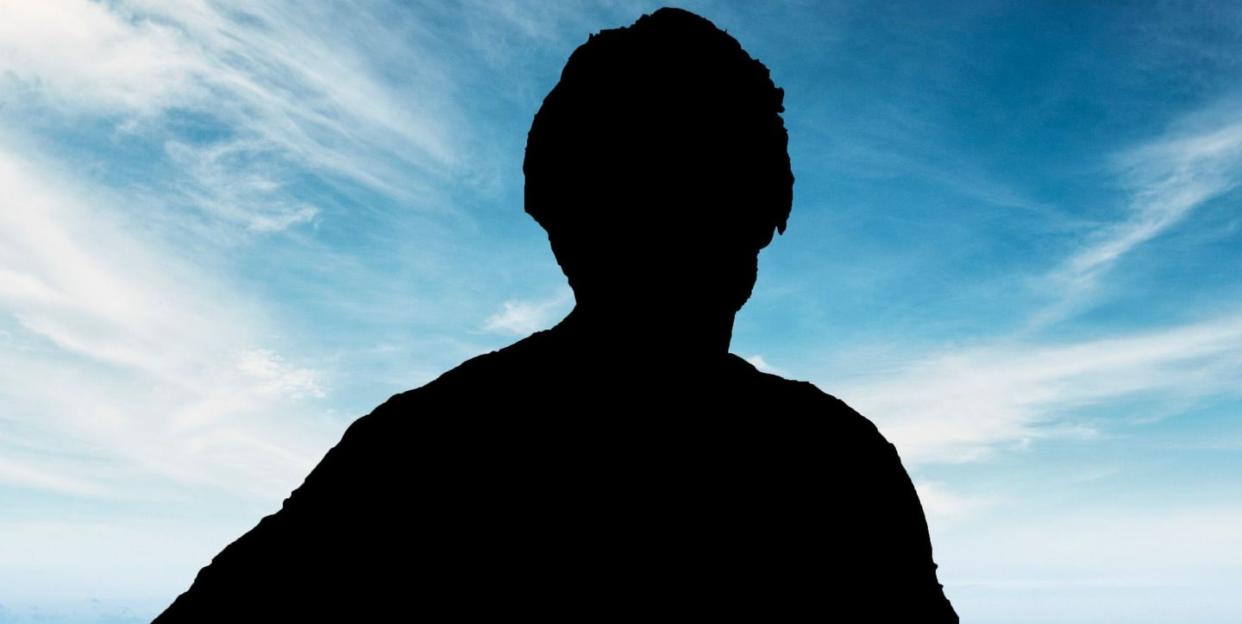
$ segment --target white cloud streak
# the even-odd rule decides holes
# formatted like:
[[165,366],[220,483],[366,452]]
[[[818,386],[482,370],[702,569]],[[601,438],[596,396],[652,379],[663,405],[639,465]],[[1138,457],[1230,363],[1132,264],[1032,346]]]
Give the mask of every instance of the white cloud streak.
[[572,291],[565,286],[550,298],[539,300],[509,300],[502,303],[502,309],[487,318],[483,327],[485,331],[517,336],[525,336],[535,331],[549,328],[561,317],[568,313],[573,301]]
[[745,360],[761,372],[782,376],[787,375],[784,371],[772,365],[760,354],[756,354],[745,358]]
[[[156,193],[175,193],[212,217],[256,231],[275,231],[313,220],[319,209],[296,199],[297,171],[305,170],[370,188],[420,210],[452,212],[436,184],[475,165],[460,153],[467,126],[455,101],[455,81],[433,36],[416,25],[385,21],[381,7],[329,7],[299,3],[188,2],[53,0],[42,2],[0,0],[0,101],[9,116],[38,118],[46,124],[48,112],[106,120],[123,133],[165,136],[170,159],[178,166],[182,181],[156,189]],[[177,127],[187,117],[210,131]],[[400,66],[400,77],[380,73]]]
[[[999,338],[981,347],[948,350],[922,358],[885,380],[861,382],[842,391],[883,426],[910,462],[970,461],[988,455],[1001,445],[1024,445],[1037,438],[1057,435],[1096,436],[1096,426],[1079,412],[1140,396],[1188,399],[1238,391],[1236,379],[1242,378],[1242,316],[1234,315],[1163,329],[1150,329],[1125,336],[1059,344]],[[1096,229],[1069,257],[1044,276],[1057,287],[1057,303],[1035,314],[1026,331],[1061,320],[1084,302],[1104,274],[1145,243],[1177,225],[1205,203],[1234,189],[1242,182],[1242,124],[1233,107],[1218,106],[1188,116],[1163,137],[1116,156],[1116,169],[1130,194],[1124,219]]]
[[66,0],[27,2],[20,0],[2,0],[0,7],[0,73],[5,74],[4,84],[10,88],[19,88],[22,95],[39,94],[47,104],[64,109],[77,109],[83,106],[150,114],[199,95],[195,77],[205,69],[185,46],[180,33],[172,27],[147,20],[127,19],[103,3]]
[[1242,393],[1236,381],[1242,377],[1242,315],[1234,315],[1175,327],[1114,337],[1051,345],[1013,344],[953,350],[925,357],[882,379],[845,381],[834,388],[838,396],[876,422],[908,463],[955,462],[976,460],[993,452],[1000,445],[1021,445],[1038,438],[1061,435],[1090,436],[1099,434],[1092,422],[1081,418],[1080,410],[1134,398],[1157,396],[1187,399]]
[[[231,488],[257,497],[285,494],[321,454],[333,432],[291,414],[324,395],[319,372],[289,362],[262,344],[263,313],[175,252],[143,238],[114,211],[86,199],[67,178],[0,152],[0,306],[10,327],[0,345],[0,413],[6,432],[0,442],[6,453],[0,476],[8,484],[80,495],[137,494],[132,482],[195,484]],[[47,461],[68,454],[96,458],[96,462]]]
[[994,500],[978,497],[965,496],[952,491],[943,483],[935,481],[915,481],[914,485],[924,511],[930,522],[934,521],[938,522],[951,521],[995,504]]
[[1242,183],[1242,118],[1237,117],[1236,107],[1224,107],[1225,113],[1213,111],[1206,122],[1196,120],[1191,130],[1180,130],[1171,135],[1122,154],[1117,160],[1121,177],[1130,190],[1129,213],[1125,219],[1097,230],[1054,274],[1055,283],[1077,290],[1088,289],[1105,272],[1130,252],[1184,220],[1190,213],[1203,204],[1232,190]]

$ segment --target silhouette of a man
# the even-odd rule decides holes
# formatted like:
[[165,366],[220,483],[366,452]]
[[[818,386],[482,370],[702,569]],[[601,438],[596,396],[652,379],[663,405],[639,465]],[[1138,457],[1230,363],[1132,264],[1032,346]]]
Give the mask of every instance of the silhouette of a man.
[[531,125],[526,154],[526,209],[546,230],[555,255],[575,292],[576,307],[558,326],[466,362],[420,388],[399,394],[355,422],[280,509],[215,557],[158,621],[264,619],[329,621],[363,616],[431,620],[527,615],[543,620],[740,616],[756,621],[803,619],[858,622],[957,622],[936,576],[923,510],[895,450],[867,419],[812,385],[763,373],[728,351],[734,316],[752,292],[759,251],[786,225],[793,185],[781,112],[783,96],[763,66],[709,21],[683,10],[661,9],[629,27],[599,32],[576,50]]

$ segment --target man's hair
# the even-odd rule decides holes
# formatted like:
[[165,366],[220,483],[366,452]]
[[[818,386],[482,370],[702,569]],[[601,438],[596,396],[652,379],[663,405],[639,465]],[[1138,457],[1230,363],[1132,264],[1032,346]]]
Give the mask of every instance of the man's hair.
[[546,97],[530,128],[524,162],[526,211],[554,237],[559,231],[575,235],[583,224],[633,224],[656,229],[689,222],[706,233],[758,250],[770,242],[774,229],[783,234],[791,207],[793,179],[787,149],[788,137],[781,118],[783,90],[775,86],[765,65],[749,56],[735,39],[704,18],[683,10],[665,8],[641,17],[632,26],[600,31],[573,52],[559,82]]

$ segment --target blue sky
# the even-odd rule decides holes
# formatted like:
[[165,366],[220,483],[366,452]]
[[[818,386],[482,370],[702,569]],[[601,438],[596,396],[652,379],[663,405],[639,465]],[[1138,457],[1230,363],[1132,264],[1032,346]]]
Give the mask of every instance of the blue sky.
[[[572,50],[598,29],[624,25],[660,5],[642,2],[327,3],[0,0],[0,521],[0,621],[144,621],[172,600],[219,549],[273,511],[352,421],[395,393],[420,385],[463,360],[553,324],[572,307],[572,297],[537,225],[522,212],[521,156],[530,119]],[[1242,251],[1242,11],[1232,3],[824,2],[688,2],[767,64],[785,93],[796,194],[788,231],[762,253],[759,284],[737,322],[732,351],[787,377],[810,380],[865,413],[896,444],[922,495],[945,590],[966,622],[1225,622],[1242,616]]]

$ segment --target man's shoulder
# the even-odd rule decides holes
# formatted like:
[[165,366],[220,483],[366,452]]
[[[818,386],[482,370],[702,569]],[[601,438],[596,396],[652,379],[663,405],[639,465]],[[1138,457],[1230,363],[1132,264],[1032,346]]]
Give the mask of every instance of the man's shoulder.
[[535,359],[534,354],[542,341],[544,332],[540,331],[505,347],[470,357],[424,384],[393,395],[378,406],[364,418],[375,416],[372,420],[383,420],[385,416],[405,412],[424,404],[457,400],[499,391],[505,386],[519,384],[524,376],[533,375],[532,364]]
[[486,388],[493,389],[521,384],[547,366],[546,342],[548,330],[541,330],[507,346],[471,357],[423,385],[392,397],[399,400],[413,400],[422,396],[459,391],[474,392]]
[[737,356],[731,354],[738,368],[757,385],[763,388],[763,393],[779,405],[792,408],[803,417],[810,419],[813,424],[827,427],[840,435],[849,435],[868,438],[874,441],[887,443],[874,422],[836,396],[825,391],[810,381],[787,378],[773,373],[760,370],[751,363]]

